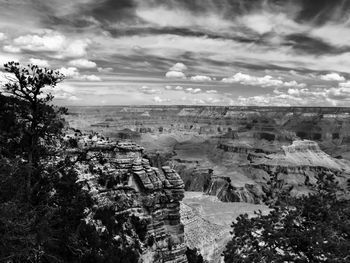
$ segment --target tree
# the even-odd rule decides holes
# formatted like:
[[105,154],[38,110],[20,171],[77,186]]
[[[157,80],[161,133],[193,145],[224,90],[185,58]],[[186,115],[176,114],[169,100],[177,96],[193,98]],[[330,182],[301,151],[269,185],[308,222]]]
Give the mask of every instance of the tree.
[[337,188],[332,176],[328,176],[320,175],[318,187],[314,193],[298,199],[291,199],[288,204],[281,202],[280,206],[276,206],[270,214],[264,215],[260,212],[256,213],[256,217],[248,219],[248,215],[241,215],[237,220],[237,222],[232,224],[233,230],[233,239],[228,243],[224,254],[225,258],[225,262],[235,263],[236,262],[338,262],[350,262],[350,201],[345,199],[340,200],[337,196],[336,190]]
[[[5,85],[4,94],[11,97],[7,106],[7,109],[13,116],[12,120],[16,121],[7,126],[13,131],[16,130],[15,134],[11,135],[11,130],[7,134],[11,139],[7,141],[16,141],[18,148],[17,152],[26,162],[26,167],[27,173],[25,179],[26,199],[30,200],[35,182],[37,182],[39,178],[32,178],[40,175],[40,166],[42,159],[55,153],[55,146],[57,137],[61,132],[63,127],[62,120],[58,117],[67,110],[63,108],[56,108],[49,103],[54,99],[48,88],[54,88],[58,83],[64,79],[64,76],[57,71],[39,67],[35,65],[22,66],[18,63],[14,62],[10,62],[4,65],[5,70],[9,73],[8,81]],[[7,118],[7,124],[12,121]],[[2,119],[6,118],[2,113]]]

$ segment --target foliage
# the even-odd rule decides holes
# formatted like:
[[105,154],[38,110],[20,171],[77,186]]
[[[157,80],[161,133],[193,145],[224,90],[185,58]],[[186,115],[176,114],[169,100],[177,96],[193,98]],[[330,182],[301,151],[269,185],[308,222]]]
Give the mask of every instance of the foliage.
[[0,94],[1,108],[0,119],[3,124],[0,134],[1,139],[0,150],[0,154],[7,157],[20,156],[26,166],[27,173],[25,178],[26,196],[28,202],[35,193],[32,192],[36,186],[34,183],[39,181],[44,159],[56,154],[57,139],[61,133],[63,125],[60,115],[66,111],[64,108],[56,108],[50,104],[54,96],[48,91],[49,87],[54,88],[59,81],[63,80],[64,76],[58,72],[47,69],[42,69],[35,65],[22,66],[18,63],[14,62],[10,62],[4,65],[4,69],[9,73],[8,81],[4,86],[4,95]]
[[[35,262],[39,263],[50,262],[102,262],[137,263],[139,259],[141,241],[152,246],[154,242],[153,237],[147,237],[147,222],[136,217],[122,214],[116,215],[115,210],[102,207],[97,207],[89,193],[83,189],[82,185],[77,183],[78,177],[77,162],[83,163],[87,165],[92,173],[97,172],[93,164],[84,151],[75,161],[64,152],[62,141],[64,122],[61,115],[67,111],[62,108],[56,108],[51,103],[53,97],[47,89],[53,87],[65,77],[58,72],[40,68],[34,65],[23,67],[17,63],[11,62],[5,65],[5,70],[13,75],[5,86],[5,92],[0,93],[0,262]],[[103,164],[107,161],[98,155],[95,163]],[[77,141],[72,140],[67,143],[72,147],[77,147]],[[111,184],[113,178],[107,178]],[[124,200],[119,199],[120,204]]]
[[233,239],[228,243],[224,254],[226,262],[325,262],[350,262],[350,200],[339,200],[336,193],[337,187],[332,176],[326,176],[321,174],[319,177],[318,189],[313,194],[297,199],[290,199],[288,203],[284,202],[279,203],[270,214],[264,215],[260,212],[256,213],[256,217],[248,219],[248,215],[241,215],[237,220],[237,222],[232,224],[233,230]]
[[189,263],[204,263],[204,261],[202,255],[198,252],[196,248],[190,249],[192,248],[187,247],[186,254],[187,259]]

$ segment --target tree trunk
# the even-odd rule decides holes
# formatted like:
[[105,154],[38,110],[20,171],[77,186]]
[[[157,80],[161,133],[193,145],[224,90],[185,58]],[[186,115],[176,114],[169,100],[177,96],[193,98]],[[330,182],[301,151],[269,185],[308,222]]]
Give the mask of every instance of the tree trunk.
[[26,197],[27,201],[30,201],[31,195],[31,182],[33,166],[33,153],[31,148],[28,153],[28,170],[26,180]]

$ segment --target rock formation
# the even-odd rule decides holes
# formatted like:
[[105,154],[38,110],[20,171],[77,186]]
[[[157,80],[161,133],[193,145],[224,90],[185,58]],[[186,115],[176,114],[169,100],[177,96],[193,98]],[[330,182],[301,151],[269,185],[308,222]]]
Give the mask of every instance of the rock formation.
[[[278,180],[280,184],[282,179],[285,190],[289,190],[296,195],[309,190],[305,183],[314,183],[314,174],[318,171],[335,173],[340,179],[344,173],[338,169],[334,169],[339,163],[336,159],[344,163],[350,160],[350,108],[275,107],[221,107],[199,106],[117,106],[102,108],[92,108],[86,109],[77,107],[69,109],[74,113],[73,119],[67,118],[72,126],[81,126],[87,129],[99,130],[111,137],[118,137],[118,131],[129,129],[140,136],[137,142],[148,149],[146,153],[150,158],[153,165],[159,168],[165,165],[172,167],[179,173],[185,183],[186,190],[203,191],[217,196],[223,201],[244,201],[257,203],[269,199],[269,194],[271,188],[268,183],[278,174]],[[311,149],[307,155],[288,152],[294,147],[299,151],[300,147],[296,145],[292,146],[293,141],[312,140],[319,144],[319,150]],[[321,151],[330,157],[322,159]],[[313,156],[312,162],[305,162],[309,157]],[[324,166],[319,166],[320,161]],[[214,171],[209,175],[210,170]]]
[[133,143],[128,142],[106,143],[84,149],[87,153],[88,162],[77,162],[77,170],[79,174],[79,182],[92,195],[95,205],[93,210],[87,211],[86,220],[87,224],[102,235],[113,235],[114,242],[119,242],[125,246],[133,246],[139,249],[141,262],[162,262],[183,263],[187,262],[186,255],[186,246],[184,240],[184,228],[180,220],[180,202],[184,196],[184,186],[183,182],[177,173],[168,167],[156,168],[151,167],[147,159],[142,158],[143,148]]

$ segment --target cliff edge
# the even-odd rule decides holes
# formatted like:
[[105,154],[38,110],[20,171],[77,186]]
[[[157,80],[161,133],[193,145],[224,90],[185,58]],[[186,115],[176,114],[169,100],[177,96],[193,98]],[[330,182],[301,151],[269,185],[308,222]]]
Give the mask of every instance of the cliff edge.
[[180,202],[184,196],[184,185],[179,175],[173,170],[166,166],[159,169],[151,167],[147,159],[142,158],[143,148],[131,142],[123,142],[113,143],[100,141],[100,143],[84,142],[84,149],[77,149],[74,155],[78,156],[84,150],[87,162],[77,162],[76,167],[79,177],[78,183],[91,195],[94,202],[93,208],[86,212],[85,222],[88,227],[99,234],[101,240],[105,237],[111,237],[121,249],[128,248],[135,252],[139,258],[138,262],[160,262],[183,263],[187,262],[184,238],[184,227],[180,221]]

